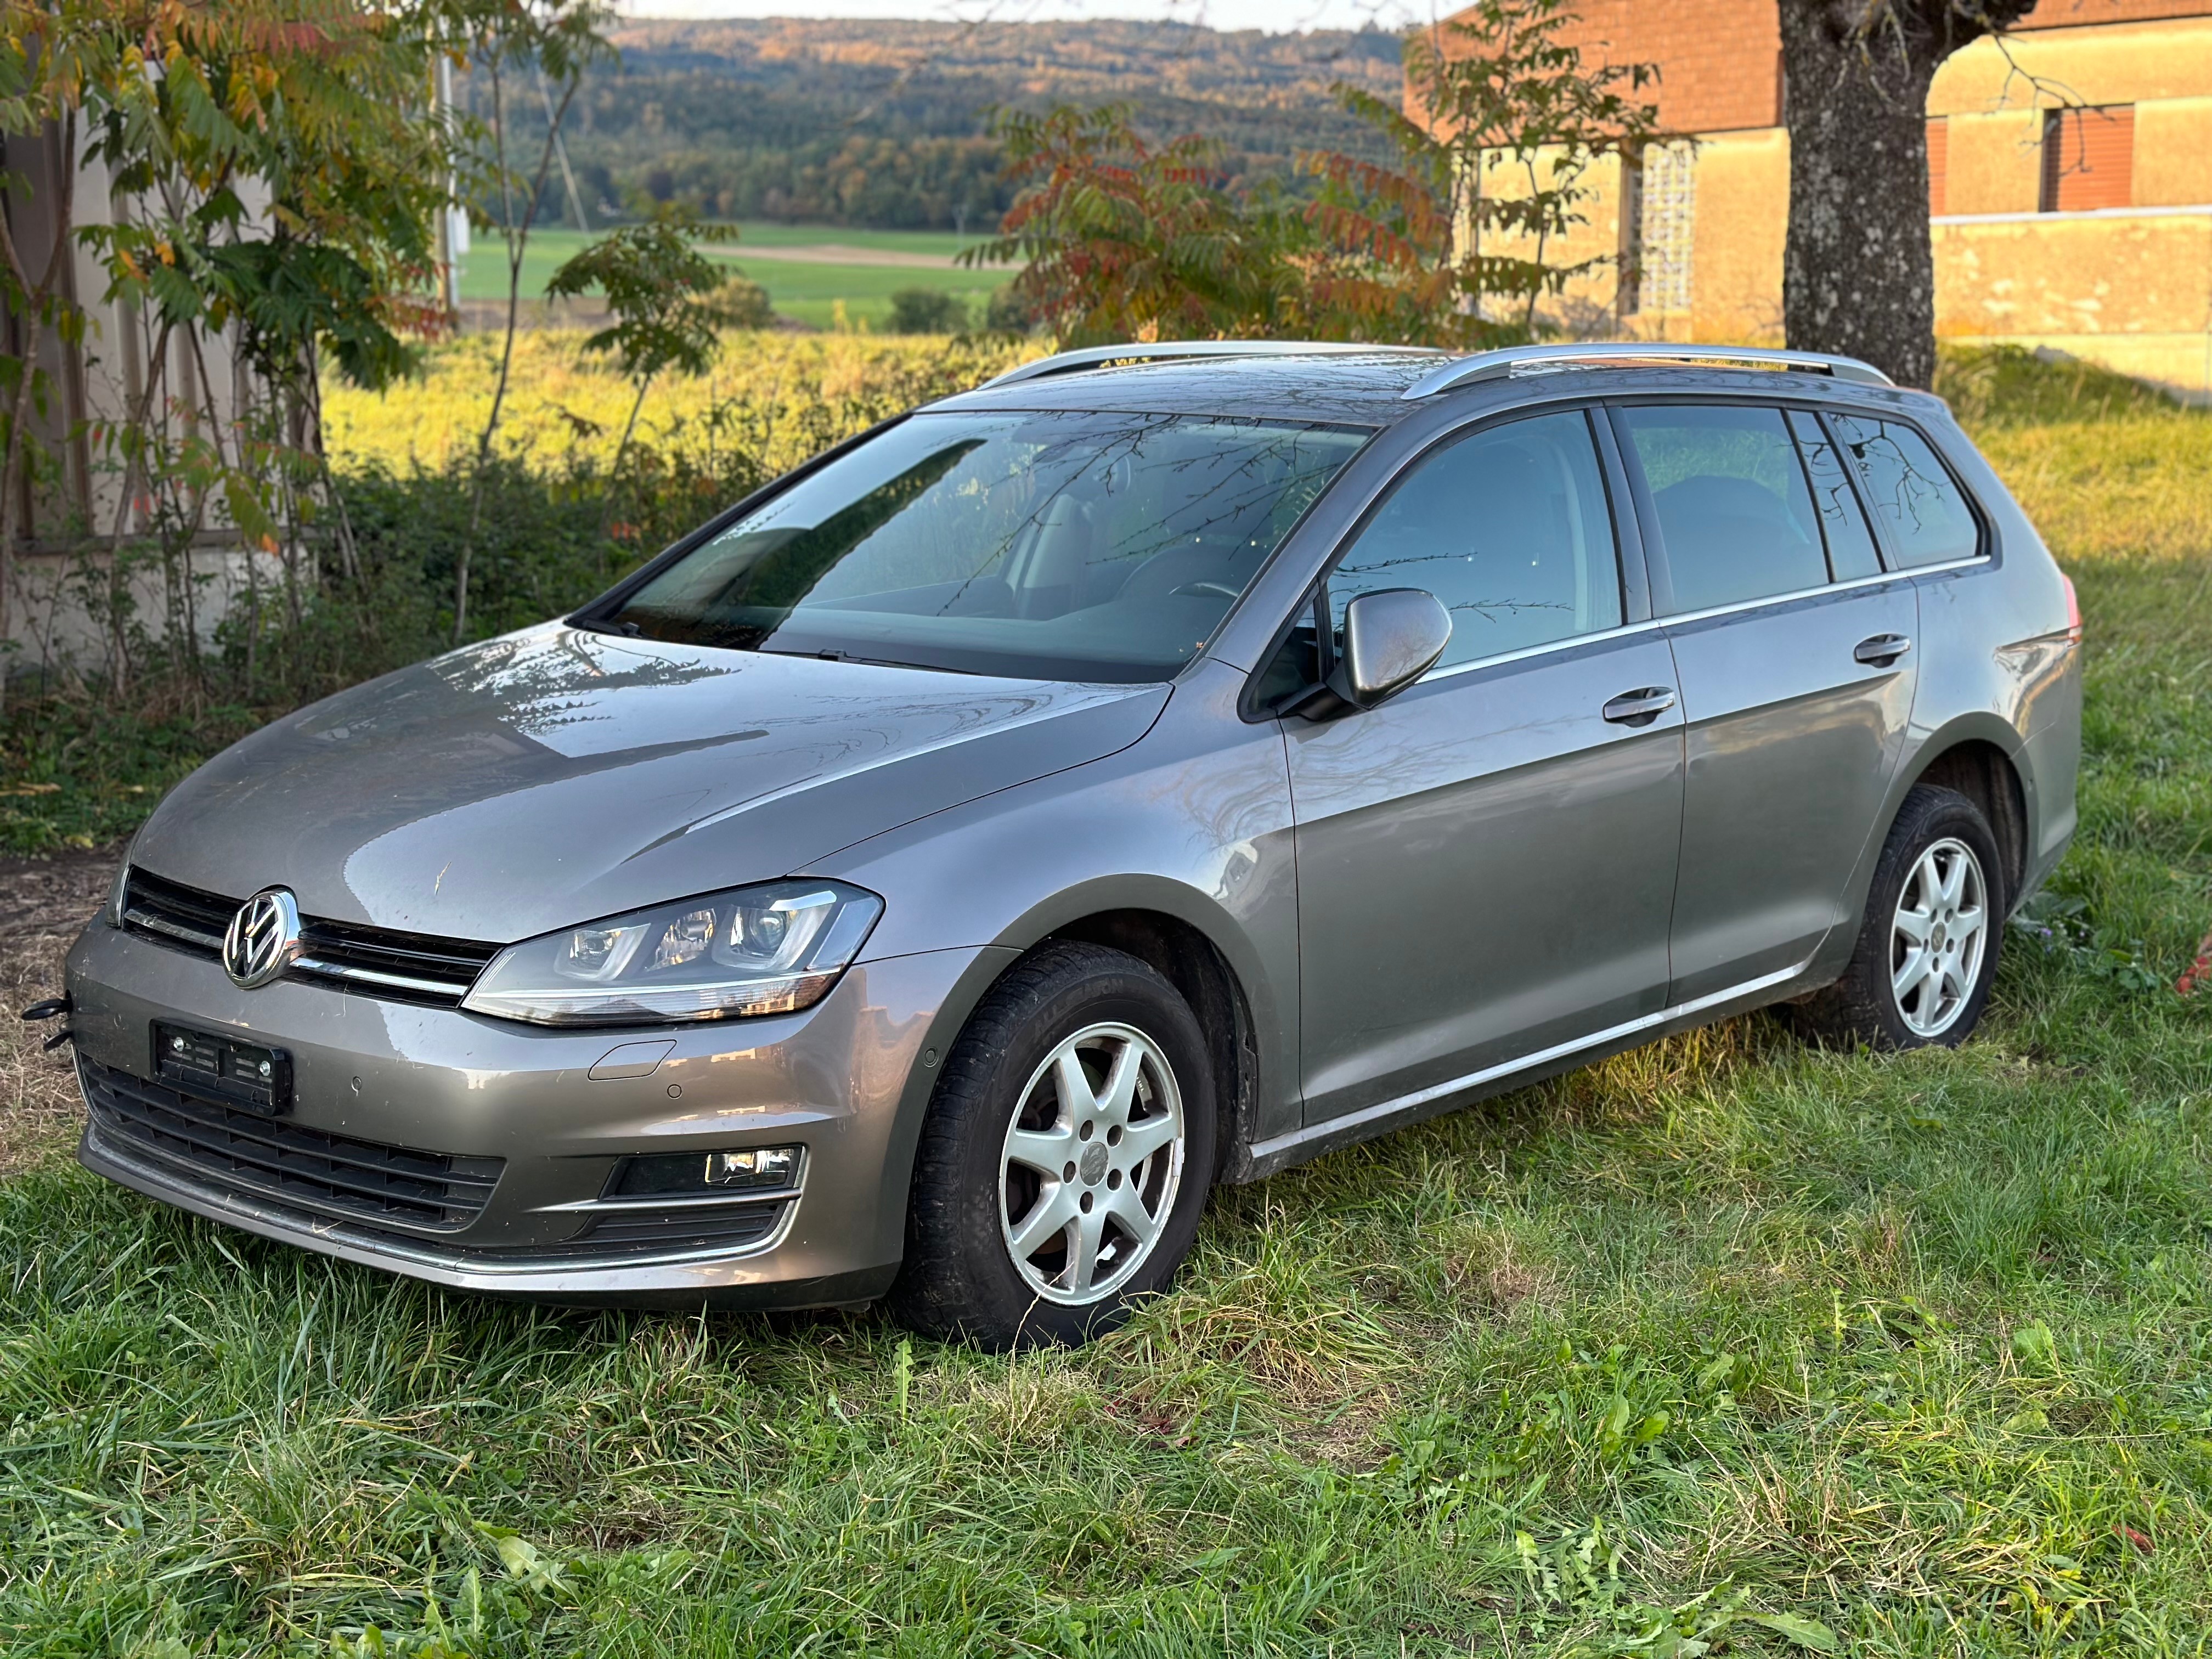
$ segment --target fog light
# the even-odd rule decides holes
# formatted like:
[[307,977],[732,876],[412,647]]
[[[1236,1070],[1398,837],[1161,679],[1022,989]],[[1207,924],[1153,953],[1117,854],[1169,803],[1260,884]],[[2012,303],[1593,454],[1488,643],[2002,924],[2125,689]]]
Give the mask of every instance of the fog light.
[[721,1152],[708,1154],[705,1178],[709,1185],[779,1187],[787,1184],[796,1162],[794,1148],[772,1148],[743,1152]]
[[650,1156],[628,1158],[619,1166],[607,1192],[611,1196],[705,1195],[720,1192],[783,1189],[795,1185],[800,1161],[800,1148],[783,1147]]

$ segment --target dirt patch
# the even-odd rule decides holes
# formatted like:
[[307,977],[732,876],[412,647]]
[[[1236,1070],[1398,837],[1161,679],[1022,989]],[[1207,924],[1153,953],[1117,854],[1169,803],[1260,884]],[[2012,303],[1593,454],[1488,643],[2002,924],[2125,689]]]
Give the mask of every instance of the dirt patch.
[[81,1111],[66,1046],[47,1054],[40,1046],[58,1028],[53,1021],[27,1025],[14,1018],[20,1008],[61,991],[62,961],[68,946],[105,899],[121,849],[110,849],[35,858],[0,858],[0,994],[6,1001],[0,1012],[0,1175],[11,1173],[64,1152],[77,1137]]
[[835,243],[768,246],[742,243],[732,246],[712,246],[705,250],[710,256],[740,263],[747,261],[781,262],[845,266],[942,270],[957,267],[957,256],[930,254]]

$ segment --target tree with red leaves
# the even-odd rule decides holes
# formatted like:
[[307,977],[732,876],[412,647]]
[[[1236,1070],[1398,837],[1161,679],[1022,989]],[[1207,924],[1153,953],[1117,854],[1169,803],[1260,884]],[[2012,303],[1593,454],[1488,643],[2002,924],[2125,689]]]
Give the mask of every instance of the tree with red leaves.
[[1656,76],[1650,65],[1585,67],[1577,48],[1561,40],[1567,0],[1480,0],[1470,13],[1408,40],[1407,73],[1420,119],[1357,89],[1339,88],[1342,101],[1379,129],[1396,154],[1389,164],[1328,151],[1300,157],[1301,170],[1320,182],[1315,199],[1300,204],[1271,187],[1242,191],[1224,178],[1215,146],[1192,136],[1155,145],[1136,131],[1126,107],[1003,114],[996,125],[1021,191],[997,239],[967,252],[969,264],[1027,262],[1012,286],[1030,313],[1066,343],[1265,335],[1455,345],[1499,343],[1531,337],[1544,326],[1540,303],[1613,259],[1610,252],[1563,261],[1559,244],[1584,217],[1591,169],[1603,155],[1638,151],[1653,133],[1656,111],[1634,96]]
[[1591,168],[1606,155],[1636,155],[1656,133],[1656,108],[1638,96],[1657,78],[1653,64],[1584,66],[1579,49],[1559,36],[1574,18],[1565,0],[1482,0],[1458,16],[1409,37],[1405,52],[1412,115],[1357,88],[1340,88],[1340,100],[1389,137],[1400,160],[1387,167],[1333,153],[1307,155],[1302,165],[1323,180],[1322,194],[1306,216],[1318,237],[1308,303],[1316,326],[1324,336],[1463,345],[1504,344],[1534,338],[1542,327],[1541,302],[1615,260],[1610,252],[1562,261],[1558,245],[1585,221]]
[[1297,224],[1277,204],[1231,190],[1222,173],[1218,145],[1194,135],[1154,145],[1136,131],[1129,107],[1111,104],[1087,111],[1063,105],[1042,115],[1003,111],[994,125],[1020,191],[997,237],[964,252],[965,264],[1023,264],[1012,286],[1028,312],[1069,344],[1273,332],[1284,319],[1293,271],[1287,259]]

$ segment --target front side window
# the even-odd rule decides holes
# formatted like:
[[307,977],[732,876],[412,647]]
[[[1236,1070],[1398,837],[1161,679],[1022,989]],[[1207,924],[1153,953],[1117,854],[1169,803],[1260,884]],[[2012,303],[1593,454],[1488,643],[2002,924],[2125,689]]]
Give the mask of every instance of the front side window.
[[1656,514],[1672,599],[1660,608],[1679,615],[1819,587],[1830,580],[1819,526],[1798,453],[1778,408],[1700,404],[1628,407],[1620,411],[1635,465],[1639,465]]
[[919,414],[847,453],[721,532],[633,592],[602,623],[653,638],[749,651],[842,658],[1024,678],[1131,683],[1166,679],[1197,655],[1266,558],[1368,434],[1360,429],[1140,413]]
[[1827,418],[1858,477],[1869,509],[1887,542],[1894,567],[1913,568],[1974,556],[1979,551],[1979,529],[1963,490],[1923,437],[1909,425],[1863,415],[1831,414]]
[[1623,616],[1618,558],[1607,495],[1586,415],[1574,411],[1534,417],[1486,428],[1429,453],[1402,477],[1345,554],[1328,583],[1333,623],[1340,632],[1347,601],[1361,592],[1395,587],[1424,588],[1443,602],[1454,627],[1442,665],[1472,661],[1621,625]]

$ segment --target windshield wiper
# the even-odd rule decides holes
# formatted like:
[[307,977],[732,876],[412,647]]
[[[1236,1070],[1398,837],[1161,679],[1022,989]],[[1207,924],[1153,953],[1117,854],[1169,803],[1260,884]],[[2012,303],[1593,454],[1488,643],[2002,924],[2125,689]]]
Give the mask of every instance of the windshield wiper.
[[602,618],[571,618],[567,620],[567,625],[581,631],[589,631],[618,637],[636,638],[641,636],[641,631],[639,623]]
[[929,672],[949,672],[975,676],[981,672],[935,664],[927,664],[858,654],[836,647],[800,649],[756,647],[758,653]]

